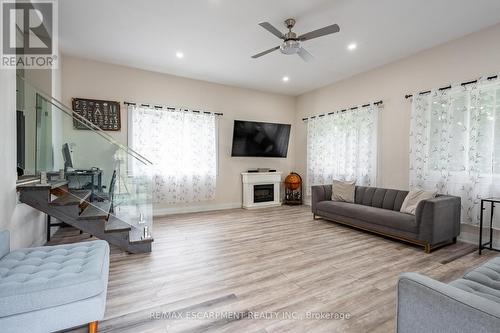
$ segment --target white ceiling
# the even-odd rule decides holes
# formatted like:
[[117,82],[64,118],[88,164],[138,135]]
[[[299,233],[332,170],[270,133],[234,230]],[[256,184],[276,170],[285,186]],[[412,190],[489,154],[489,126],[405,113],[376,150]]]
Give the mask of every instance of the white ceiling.
[[[500,22],[500,0],[264,0],[64,0],[59,2],[60,22],[60,43],[63,53],[149,70],[214,82],[292,95],[297,95],[418,52]],[[339,33],[304,42],[303,46],[315,57],[313,62],[305,63],[297,55],[285,56],[278,51],[257,59],[249,58],[254,54],[278,45],[280,40],[259,26],[258,22],[267,21],[284,31],[283,20],[289,17],[298,19],[294,31],[300,34],[335,23],[339,24],[341,29]],[[345,48],[351,42],[356,42],[359,46],[353,53]],[[176,51],[183,51],[184,59],[175,58]],[[289,76],[289,83],[282,82],[282,76]]]

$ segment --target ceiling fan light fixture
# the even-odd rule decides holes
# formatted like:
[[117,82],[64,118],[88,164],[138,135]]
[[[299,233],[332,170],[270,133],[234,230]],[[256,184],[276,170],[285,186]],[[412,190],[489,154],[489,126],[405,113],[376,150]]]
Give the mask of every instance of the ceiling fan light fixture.
[[280,51],[284,54],[290,55],[295,54],[299,51],[300,47],[300,43],[298,41],[294,40],[286,40],[280,47]]
[[308,62],[312,60],[313,56],[305,49],[301,46],[301,42],[336,33],[340,31],[340,27],[336,24],[329,25],[319,29],[314,30],[304,34],[298,35],[294,32],[292,30],[296,22],[294,18],[289,18],[284,22],[289,32],[283,33],[268,22],[262,22],[258,24],[260,26],[284,42],[282,44],[256,54],[251,57],[254,59],[259,58],[277,50],[286,55],[292,55],[297,54],[303,61]]

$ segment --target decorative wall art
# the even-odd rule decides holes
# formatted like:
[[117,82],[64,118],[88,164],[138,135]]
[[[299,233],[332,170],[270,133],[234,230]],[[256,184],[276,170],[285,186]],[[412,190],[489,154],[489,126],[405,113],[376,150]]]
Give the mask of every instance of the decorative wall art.
[[[72,104],[73,112],[79,115],[101,129],[107,131],[119,131],[121,128],[120,103],[115,101],[96,100],[92,99],[72,98]],[[79,129],[88,130],[89,128],[75,117],[73,120],[73,125],[75,129]]]

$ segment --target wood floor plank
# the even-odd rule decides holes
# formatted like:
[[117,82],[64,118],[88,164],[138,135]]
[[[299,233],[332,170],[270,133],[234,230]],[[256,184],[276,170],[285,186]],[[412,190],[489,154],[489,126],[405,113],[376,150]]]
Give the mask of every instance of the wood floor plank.
[[[241,209],[172,215],[155,219],[153,232],[155,238],[152,254],[129,255],[112,246],[106,313],[104,320],[99,324],[100,332],[184,332],[244,332],[252,333],[303,332],[389,332],[394,330],[396,283],[400,273],[408,271],[419,272],[445,282],[458,278],[466,271],[497,255],[487,251],[479,257],[473,245],[459,242],[426,255],[421,247],[396,241],[323,220],[313,220],[308,206],[269,208],[249,211]],[[81,235],[73,228],[61,228],[52,239],[51,244],[91,240],[88,234]],[[350,319],[305,319],[307,312],[320,313],[349,313]],[[154,313],[170,313],[182,312],[182,318],[151,318]],[[248,316],[259,313],[276,313],[276,318],[252,319]],[[214,314],[211,318],[186,319],[188,313]],[[246,313],[246,318],[221,318],[221,314]],[[69,332],[85,332],[83,327]],[[286,317],[296,314],[302,319]]]

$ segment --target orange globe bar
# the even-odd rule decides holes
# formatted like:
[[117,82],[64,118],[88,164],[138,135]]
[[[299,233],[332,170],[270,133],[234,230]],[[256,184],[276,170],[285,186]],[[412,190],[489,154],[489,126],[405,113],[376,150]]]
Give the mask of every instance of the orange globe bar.
[[290,173],[285,179],[285,187],[290,190],[296,190],[300,187],[301,183],[301,179],[299,175],[295,173]]

